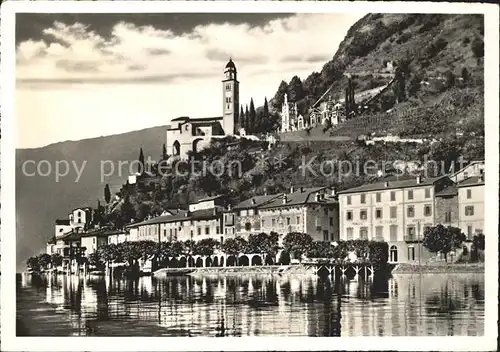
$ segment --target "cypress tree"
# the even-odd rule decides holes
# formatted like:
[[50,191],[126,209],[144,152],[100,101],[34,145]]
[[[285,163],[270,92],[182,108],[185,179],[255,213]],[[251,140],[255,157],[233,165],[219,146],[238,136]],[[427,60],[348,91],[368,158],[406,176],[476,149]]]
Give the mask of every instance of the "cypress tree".
[[250,115],[249,112],[248,105],[246,105],[245,112],[245,126],[244,124],[245,132],[248,133],[249,133],[250,123],[249,119]]
[[166,160],[167,159],[167,155],[166,146],[164,142],[162,150],[162,160]]
[[243,106],[239,107],[241,108],[239,116],[239,128],[245,128],[245,116],[243,108]]
[[145,166],[144,163],[145,163],[143,151],[141,146],[140,150],[139,159],[138,158],[139,163],[138,168],[138,173],[140,173],[142,175],[144,173],[145,169],[144,170]]
[[263,110],[262,118],[260,122],[260,128],[261,132],[268,132],[270,128],[270,124],[269,122],[270,120],[268,103],[267,98],[266,96],[265,98]]
[[111,198],[110,187],[109,189],[109,184],[107,184],[105,185],[104,194],[104,198],[106,203],[109,204]]
[[252,133],[256,132],[256,113],[254,105],[253,98],[251,98],[250,105],[250,111],[249,109],[250,117],[250,125],[249,132],[253,132]]

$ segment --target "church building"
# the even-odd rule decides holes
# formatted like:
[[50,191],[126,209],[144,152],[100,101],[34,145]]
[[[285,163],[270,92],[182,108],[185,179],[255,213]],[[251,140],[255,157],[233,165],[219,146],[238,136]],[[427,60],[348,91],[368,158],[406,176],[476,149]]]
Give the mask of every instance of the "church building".
[[190,152],[196,152],[209,145],[212,138],[219,138],[236,133],[237,124],[239,117],[239,82],[237,79],[237,71],[234,62],[230,59],[226,65],[224,71],[224,78],[222,81],[222,116],[216,117],[211,117],[193,118],[185,116],[173,119],[167,128],[166,135],[166,144],[167,154],[182,159],[187,159]]

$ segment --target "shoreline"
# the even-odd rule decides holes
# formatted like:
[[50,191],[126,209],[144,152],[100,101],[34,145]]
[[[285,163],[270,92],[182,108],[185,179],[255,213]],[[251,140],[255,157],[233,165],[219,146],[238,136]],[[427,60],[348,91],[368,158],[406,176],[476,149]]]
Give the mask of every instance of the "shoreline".
[[452,274],[469,273],[485,273],[485,267],[484,263],[443,263],[421,264],[422,265],[414,264],[402,263],[396,265],[394,269],[392,270],[392,274],[409,274],[422,273],[426,274],[439,273],[448,273]]

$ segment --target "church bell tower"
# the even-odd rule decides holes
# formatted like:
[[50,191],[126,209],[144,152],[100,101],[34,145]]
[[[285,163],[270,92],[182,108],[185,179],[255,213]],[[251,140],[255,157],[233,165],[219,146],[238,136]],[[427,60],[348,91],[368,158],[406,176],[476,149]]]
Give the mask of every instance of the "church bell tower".
[[236,127],[238,123],[239,116],[239,83],[237,79],[237,71],[234,62],[230,58],[225,67],[224,72],[225,79],[222,81],[223,91],[223,128],[226,135],[234,135],[236,132]]

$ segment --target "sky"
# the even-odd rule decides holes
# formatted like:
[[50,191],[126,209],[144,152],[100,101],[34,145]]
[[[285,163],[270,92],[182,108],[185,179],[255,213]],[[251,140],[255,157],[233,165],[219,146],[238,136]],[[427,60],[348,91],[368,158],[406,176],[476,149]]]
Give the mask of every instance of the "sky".
[[68,140],[76,140],[120,133],[168,124],[171,119],[180,116],[201,117],[222,116],[222,88],[223,70],[230,57],[236,64],[240,86],[240,104],[248,104],[253,97],[256,106],[262,106],[265,98],[272,99],[282,79],[288,82],[295,74],[304,79],[314,71],[320,71],[325,63],[332,58],[350,26],[364,15],[360,13],[334,14],[274,14],[270,13],[210,14],[18,14],[16,20],[16,115],[18,148],[33,148]]

